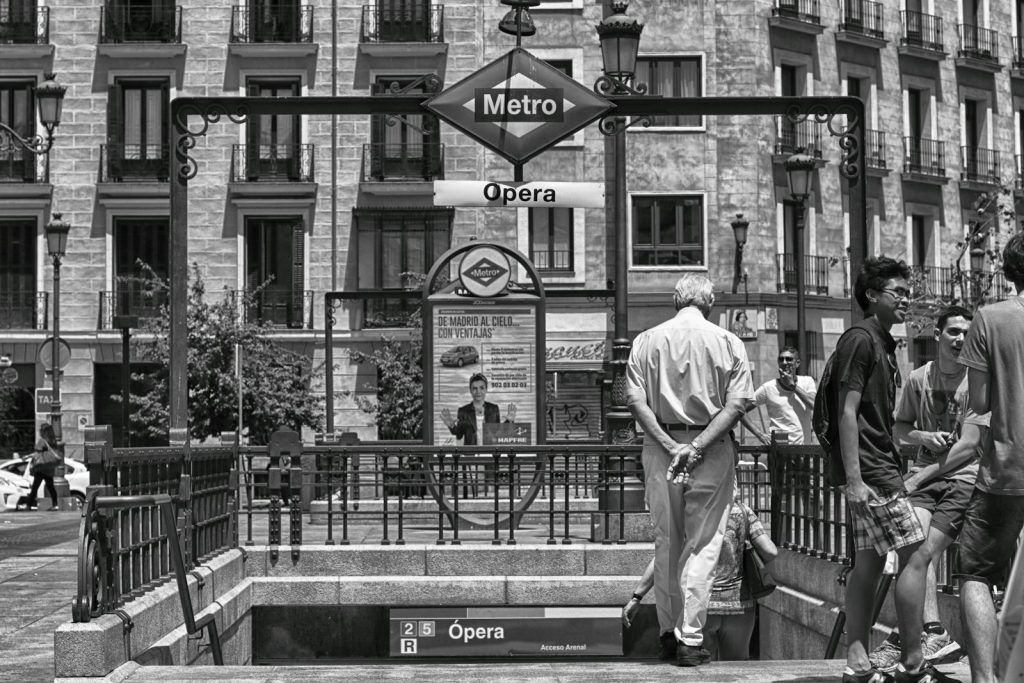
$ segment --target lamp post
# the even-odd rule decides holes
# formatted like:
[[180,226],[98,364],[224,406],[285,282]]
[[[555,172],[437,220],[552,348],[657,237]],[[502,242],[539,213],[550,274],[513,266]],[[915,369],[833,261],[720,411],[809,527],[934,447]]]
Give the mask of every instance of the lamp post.
[[52,220],[45,227],[48,253],[52,259],[54,273],[53,278],[53,342],[51,346],[52,355],[51,370],[53,374],[53,397],[51,402],[50,423],[53,428],[61,461],[56,468],[54,483],[60,501],[68,500],[69,487],[64,475],[65,471],[63,463],[64,449],[62,434],[62,422],[60,388],[61,369],[58,360],[58,349],[60,342],[60,270],[62,260],[65,254],[70,226],[68,222],[62,220],[62,214],[54,212]]
[[804,260],[804,239],[803,235],[805,202],[810,195],[812,176],[816,166],[814,159],[800,149],[784,161],[790,193],[795,203],[794,210],[795,246],[794,250],[797,296],[798,339],[797,346],[801,353],[806,354],[805,265]]
[[741,279],[745,282],[746,279],[745,274],[741,276],[741,272],[743,257],[743,252],[747,239],[747,234],[749,225],[749,221],[743,219],[743,213],[737,213],[735,218],[730,224],[733,230],[736,243],[734,270],[734,275],[732,293],[737,295],[739,283]]
[[53,133],[55,128],[60,125],[63,101],[66,91],[66,87],[59,85],[54,79],[54,74],[47,72],[44,76],[44,82],[39,84],[34,90],[40,120],[46,130],[47,135],[45,139],[40,135],[29,137],[23,137],[14,128],[0,121],[0,151],[5,151],[17,145],[30,152],[39,155],[48,154],[53,144],[54,137]]

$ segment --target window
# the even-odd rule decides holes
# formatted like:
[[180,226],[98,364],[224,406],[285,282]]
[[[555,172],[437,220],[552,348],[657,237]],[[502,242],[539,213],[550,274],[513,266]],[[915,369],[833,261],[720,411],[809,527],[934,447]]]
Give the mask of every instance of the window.
[[378,24],[379,39],[384,42],[430,42],[431,30],[431,0],[377,0]]
[[166,142],[168,131],[165,113],[169,105],[169,84],[168,80],[138,81],[119,80],[109,89],[108,112],[108,139],[107,150],[110,178],[116,181],[126,178],[166,180],[169,176],[169,156]]
[[[35,135],[34,90],[34,83],[29,81],[0,82],[0,121],[14,129],[17,134],[25,138]],[[13,144],[2,144],[0,148],[0,181],[30,182],[36,179],[35,155]]]
[[246,310],[249,320],[260,320],[274,324],[297,328],[304,327],[304,248],[305,230],[303,220],[298,217],[276,217],[272,218],[251,218],[246,221],[245,233],[246,293],[255,297]]
[[169,220],[165,218],[141,217],[120,217],[114,220],[113,236],[115,257],[114,262],[114,297],[112,315],[138,315],[144,317],[157,315],[159,307],[167,302],[166,291],[154,278],[166,281],[169,275]]
[[[649,94],[673,97],[699,97],[703,95],[702,59],[699,55],[690,57],[641,57],[637,58],[635,82],[647,84]],[[697,128],[704,127],[703,117],[699,115],[691,116],[652,116],[652,126],[663,126]]]
[[[407,114],[388,123],[388,115],[376,114],[371,116],[370,176],[381,181],[386,178],[415,178],[432,179],[441,175],[440,128],[438,118],[427,114]],[[385,93],[395,82],[400,89],[410,86],[416,79],[410,76],[378,76],[373,87],[373,94]],[[422,85],[409,90],[413,93],[424,93]]]
[[925,216],[919,215],[911,215],[911,239],[913,247],[913,265],[930,265],[929,255],[931,243],[931,231],[925,220]]
[[[247,127],[247,141],[245,157],[245,179],[252,180],[274,178],[297,180],[301,177],[301,115],[261,115],[250,120]],[[248,96],[283,97],[299,95],[300,84],[298,79],[249,79],[247,83]]]
[[449,209],[416,208],[412,209],[354,209],[354,219],[357,227],[358,251],[358,288],[363,289],[400,289],[404,287],[402,273],[427,273],[437,258],[451,247],[451,227],[454,211]]
[[703,195],[632,195],[632,266],[680,266],[701,267],[705,266]]
[[299,4],[297,0],[250,0],[249,5],[252,25],[250,29],[253,42],[298,42],[300,37]]
[[530,257],[536,267],[541,270],[573,271],[573,246],[574,212],[572,208],[530,208],[529,213],[529,233]]
[[35,219],[0,219],[0,329],[32,329],[36,327],[36,287],[37,224]]

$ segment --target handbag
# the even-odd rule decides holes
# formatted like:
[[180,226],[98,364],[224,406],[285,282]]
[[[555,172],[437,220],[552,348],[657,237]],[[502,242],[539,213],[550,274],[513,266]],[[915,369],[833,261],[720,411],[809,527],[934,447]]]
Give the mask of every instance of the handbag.
[[46,467],[56,465],[60,459],[58,455],[48,446],[46,450],[37,452],[33,458],[33,465],[39,467]]
[[743,580],[746,586],[750,598],[756,600],[763,598],[771,594],[777,587],[776,582],[766,567],[764,561],[753,546],[746,543],[743,554]]

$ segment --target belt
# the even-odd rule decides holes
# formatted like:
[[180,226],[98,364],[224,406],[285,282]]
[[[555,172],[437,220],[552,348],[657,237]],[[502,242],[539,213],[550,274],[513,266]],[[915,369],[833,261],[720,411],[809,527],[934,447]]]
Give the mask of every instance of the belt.
[[667,423],[658,421],[659,426],[666,431],[703,431],[708,425],[705,424],[701,425],[692,425],[684,423]]

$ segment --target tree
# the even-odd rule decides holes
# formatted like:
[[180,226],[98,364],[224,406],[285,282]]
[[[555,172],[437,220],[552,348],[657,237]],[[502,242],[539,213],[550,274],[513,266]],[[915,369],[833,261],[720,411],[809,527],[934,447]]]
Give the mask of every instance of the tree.
[[[311,392],[312,366],[311,360],[275,344],[269,337],[272,327],[266,324],[241,321],[236,301],[229,297],[214,303],[206,301],[206,288],[197,264],[193,264],[189,285],[187,321],[188,367],[188,426],[191,439],[200,440],[238,429],[238,383],[235,368],[237,346],[242,351],[243,415],[244,430],[251,444],[267,444],[272,432],[279,429],[300,430],[304,425],[319,431],[324,427],[324,409],[320,398]],[[162,306],[158,316],[146,319],[138,336],[138,360],[159,364],[160,368],[154,376],[133,374],[135,380],[149,380],[151,388],[144,396],[132,395],[132,424],[150,437],[166,439],[169,425],[169,306]],[[261,288],[245,293],[243,303],[246,309],[254,304]],[[147,270],[146,283],[166,289],[167,285]],[[111,399],[120,402],[119,395]]]

